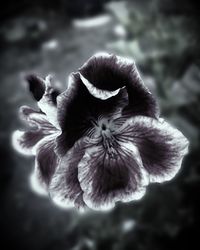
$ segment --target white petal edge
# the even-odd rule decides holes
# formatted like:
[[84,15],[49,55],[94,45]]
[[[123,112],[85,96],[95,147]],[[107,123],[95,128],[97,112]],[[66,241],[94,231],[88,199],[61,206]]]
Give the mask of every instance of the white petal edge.
[[116,89],[118,90],[112,91],[102,90],[97,88],[91,83],[80,73],[79,74],[81,79],[83,83],[86,87],[90,94],[96,98],[103,100],[105,100],[117,95],[121,89],[122,88]]

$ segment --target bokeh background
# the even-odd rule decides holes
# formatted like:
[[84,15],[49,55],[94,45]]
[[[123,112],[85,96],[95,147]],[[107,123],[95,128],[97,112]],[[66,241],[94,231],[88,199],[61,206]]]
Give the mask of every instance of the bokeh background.
[[[198,249],[199,244],[200,202],[200,142],[199,138],[200,122],[200,4],[192,0],[154,0],[150,1],[138,0],[121,1],[97,0],[34,0],[20,0],[16,1],[8,0],[1,5],[0,48],[1,59],[0,64],[0,148],[0,207],[1,249],[50,250],[140,250]],[[65,210],[56,206],[46,197],[33,192],[30,186],[30,175],[34,166],[34,158],[23,157],[15,152],[11,146],[10,137],[13,130],[24,127],[18,117],[18,108],[23,104],[36,106],[28,92],[23,77],[27,72],[34,72],[41,76],[45,76],[49,73],[54,74],[57,84],[64,89],[66,85],[66,80],[69,73],[78,69],[84,61],[97,51],[107,51],[134,58],[145,82],[158,99],[161,109],[161,114],[172,124],[181,130],[190,141],[190,152],[184,160],[182,168],[178,175],[171,181],[167,183],[150,185],[145,196],[142,200],[125,204],[118,203],[115,208],[109,212],[99,213],[90,211],[82,214],[74,210]]]

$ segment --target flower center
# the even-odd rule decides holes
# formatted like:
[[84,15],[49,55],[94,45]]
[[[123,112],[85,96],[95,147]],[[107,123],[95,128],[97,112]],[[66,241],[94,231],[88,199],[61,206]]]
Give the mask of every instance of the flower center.
[[104,119],[98,120],[98,121],[95,126],[95,133],[100,139],[101,137],[101,142],[104,148],[109,155],[110,157],[114,157],[115,150],[117,143],[116,139],[115,139],[114,135],[115,129],[116,131],[115,125],[112,120],[103,118]]
[[102,124],[102,130],[106,130],[107,129],[105,124]]

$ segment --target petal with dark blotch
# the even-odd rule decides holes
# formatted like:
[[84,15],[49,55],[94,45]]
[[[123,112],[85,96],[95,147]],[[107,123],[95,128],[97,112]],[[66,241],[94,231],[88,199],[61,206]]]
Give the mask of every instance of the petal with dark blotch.
[[37,144],[36,151],[35,166],[37,170],[38,174],[37,173],[39,181],[44,185],[48,186],[54,173],[56,168],[57,168],[59,161],[59,159],[56,154],[54,150],[55,146],[55,135],[51,135],[46,137]]
[[51,183],[49,187],[51,197],[56,204],[63,207],[73,207],[74,205],[78,208],[81,209],[85,207],[85,204],[82,197],[83,192],[80,186],[80,184],[78,180],[78,165],[83,156],[85,152],[85,146],[83,140],[80,140],[69,150],[65,156],[61,158],[59,165],[53,176]]
[[87,149],[83,158],[78,165],[78,178],[82,189],[84,193],[83,195],[83,199],[87,206],[96,210],[105,210],[114,207],[116,201],[127,202],[133,200],[139,199],[145,194],[145,187],[148,183],[145,170],[143,168],[139,153],[133,143],[121,143],[112,150],[113,155],[108,153],[102,146],[94,146]]
[[94,127],[94,123],[102,116],[106,116],[115,117],[126,104],[127,98],[127,94],[126,89],[121,89],[118,94],[108,99],[104,100],[98,99],[91,95],[85,86],[82,82],[80,78],[80,73],[70,75],[69,88],[64,92],[57,97],[58,107],[58,121],[60,126],[62,130],[62,133],[57,139],[58,152],[64,156],[68,149],[71,148],[78,139],[87,134],[90,129]]
[[79,70],[82,76],[91,84],[97,89],[107,91],[114,91],[125,86],[127,90],[129,98],[129,103],[124,111],[124,115],[142,115],[156,118],[159,114],[159,109],[155,99],[144,84],[140,76],[135,64],[133,60],[128,59],[110,54],[104,53],[97,53],[88,60]]
[[138,149],[142,159],[143,165],[147,172],[149,173],[151,182],[160,182],[167,181],[171,179],[176,175],[180,168],[183,158],[188,152],[188,141],[182,133],[178,130],[172,127],[172,126],[162,119],[156,120],[151,118],[139,116],[128,120],[127,121],[118,132],[119,140],[126,142],[131,141],[136,145]]
[[16,130],[12,135],[12,144],[15,150],[22,154],[27,155],[34,155],[35,153],[35,147],[36,145],[44,136],[43,132],[39,130],[25,131]]

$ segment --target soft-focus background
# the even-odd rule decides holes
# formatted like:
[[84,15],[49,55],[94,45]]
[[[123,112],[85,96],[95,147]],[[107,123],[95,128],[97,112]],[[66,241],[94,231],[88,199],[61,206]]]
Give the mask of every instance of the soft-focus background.
[[[54,1],[48,0],[20,0],[16,1],[8,0],[1,7],[0,47],[1,51],[0,70],[0,128],[0,145],[1,149],[0,162],[0,201],[1,249],[50,250],[139,250],[199,249],[200,201],[200,144],[199,140],[200,120],[200,5],[192,0],[157,0],[149,1],[139,0],[114,2],[107,0],[60,0]],[[53,73],[58,84],[64,89],[67,77],[69,73],[78,69],[87,58],[97,51],[107,51],[134,58],[146,84],[158,98],[161,108],[161,115],[182,131],[190,141],[190,153],[185,159],[181,170],[175,178],[168,183],[150,185],[145,196],[142,200],[125,204],[118,204],[114,210],[105,213],[89,212],[83,215],[73,210],[64,210],[56,206],[46,197],[36,194],[31,190],[29,177],[34,165],[34,158],[28,158],[18,154],[11,148],[10,137],[12,131],[23,126],[18,117],[18,108],[25,104],[35,106],[34,102],[27,90],[23,78],[26,73],[35,72],[41,76]]]

